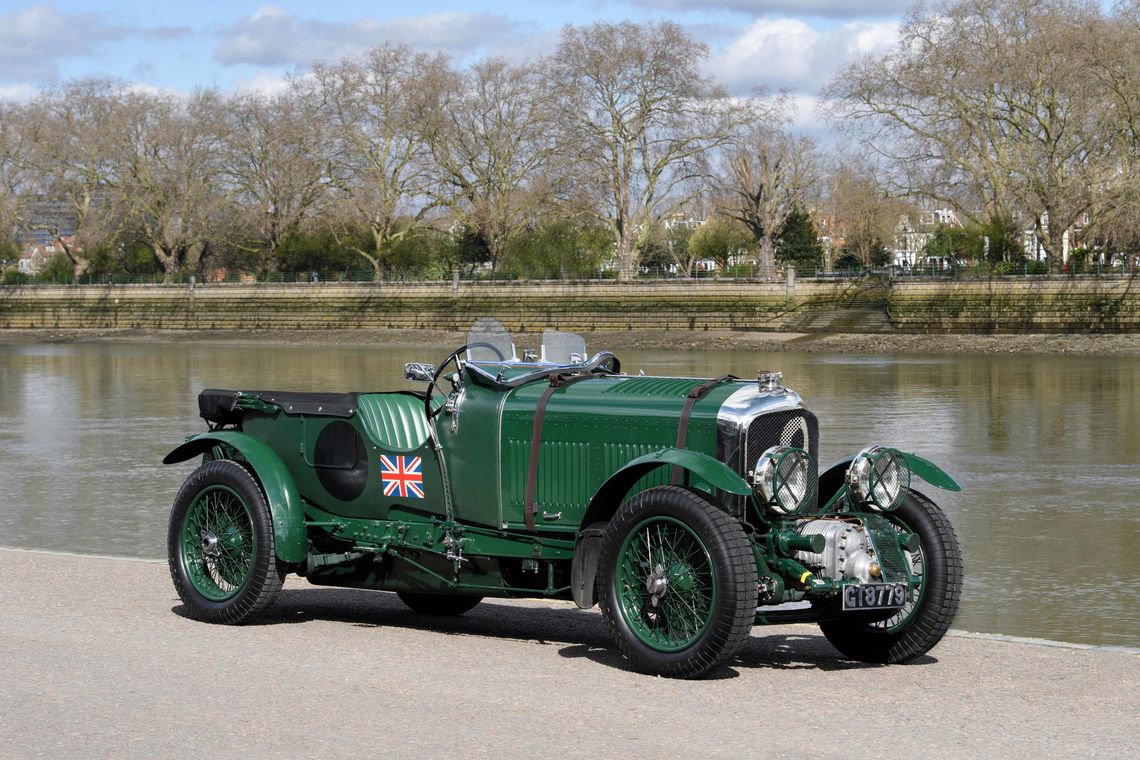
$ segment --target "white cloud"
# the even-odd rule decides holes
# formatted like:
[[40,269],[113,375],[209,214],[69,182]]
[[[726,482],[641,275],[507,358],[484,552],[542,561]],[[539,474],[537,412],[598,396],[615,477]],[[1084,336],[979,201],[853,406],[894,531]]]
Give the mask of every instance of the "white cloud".
[[272,96],[285,90],[289,85],[289,77],[274,70],[268,69],[259,69],[252,77],[235,81],[233,85],[233,89],[240,92],[258,93]]
[[873,16],[900,16],[915,0],[795,0],[632,0],[633,4],[643,7],[672,11],[695,10],[725,10],[757,15],[776,13],[794,14],[798,16],[815,16],[835,18],[851,18]]
[[92,56],[104,43],[123,39],[135,32],[130,28],[106,23],[101,13],[68,14],[50,5],[41,5],[0,16],[0,80],[31,81],[49,81],[59,76],[59,61],[64,58]]
[[30,101],[39,93],[38,89],[29,84],[23,83],[6,85],[0,85],[0,101]]
[[506,17],[482,13],[445,12],[421,16],[392,18],[381,21],[362,19],[351,22],[328,22],[298,17],[286,10],[275,6],[262,6],[253,14],[220,31],[222,39],[214,52],[214,58],[224,64],[255,64],[265,66],[300,64],[305,65],[317,60],[329,60],[360,52],[385,42],[403,43],[420,50],[439,51],[460,59],[480,49],[509,49],[516,25]]
[[799,19],[763,17],[757,20],[738,37],[712,56],[708,64],[708,72],[724,85],[737,92],[745,92],[757,84],[773,89],[787,88],[797,92],[814,93],[844,65],[860,55],[885,51],[898,39],[899,21],[874,22],[851,21],[827,30],[817,30]]

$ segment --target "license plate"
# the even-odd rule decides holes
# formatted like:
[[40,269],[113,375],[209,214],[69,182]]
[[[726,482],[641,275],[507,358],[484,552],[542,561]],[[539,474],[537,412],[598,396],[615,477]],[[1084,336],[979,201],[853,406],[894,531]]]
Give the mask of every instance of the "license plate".
[[843,587],[842,602],[843,611],[888,609],[901,608],[907,602],[907,585],[903,583],[872,583],[859,585],[847,585]]

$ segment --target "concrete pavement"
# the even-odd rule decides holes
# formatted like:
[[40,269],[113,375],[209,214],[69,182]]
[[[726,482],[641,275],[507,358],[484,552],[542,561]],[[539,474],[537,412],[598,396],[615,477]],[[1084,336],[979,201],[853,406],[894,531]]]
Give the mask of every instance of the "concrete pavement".
[[260,625],[215,627],[184,618],[164,564],[0,549],[0,758],[36,757],[314,757],[364,753],[371,757],[781,757],[796,758],[1129,757],[1140,743],[1140,656],[1136,652],[1062,648],[961,636],[948,637],[921,663],[905,666],[866,666],[842,660],[813,626],[757,627],[738,661],[711,680],[684,682],[631,673],[612,645],[599,614],[563,603],[487,601],[460,619],[426,619],[412,614],[391,594],[314,587],[294,577]]

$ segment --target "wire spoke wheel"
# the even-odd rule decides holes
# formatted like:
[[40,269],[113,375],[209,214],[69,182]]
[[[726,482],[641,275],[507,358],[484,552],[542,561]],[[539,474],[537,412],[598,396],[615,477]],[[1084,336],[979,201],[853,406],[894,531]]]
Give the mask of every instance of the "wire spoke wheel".
[[932,501],[912,489],[898,509],[887,516],[897,533],[912,532],[919,536],[920,549],[903,552],[908,562],[911,582],[910,594],[904,606],[888,617],[876,619],[850,613],[845,616],[820,623],[820,628],[830,643],[843,654],[855,660],[880,663],[898,663],[911,661],[927,652],[939,642],[948,630],[958,609],[963,583],[963,566],[957,538],[947,518]]
[[282,585],[286,567],[277,560],[270,508],[251,468],[230,460],[215,460],[202,465],[184,483],[172,507],[168,536],[169,565],[172,579],[190,617],[209,622],[234,624],[248,621],[273,602]]
[[[921,546],[913,552],[904,549],[904,556],[908,563],[910,579],[910,588],[907,600],[903,606],[893,615],[885,619],[868,623],[869,628],[878,629],[888,633],[897,633],[905,628],[920,605],[923,597],[925,586],[925,559]],[[909,532],[909,528],[903,525],[897,517],[890,522],[896,533]]]
[[674,518],[657,517],[646,520],[629,533],[620,551],[618,580],[622,614],[630,628],[641,641],[659,651],[673,652],[690,645],[706,630],[711,618],[716,591],[715,577],[708,551],[697,535],[684,524]]
[[599,602],[609,628],[624,655],[640,670],[654,674],[687,678],[699,677],[730,661],[746,642],[756,612],[756,568],[751,546],[740,524],[706,494],[679,486],[665,486],[638,493],[614,515],[603,538],[599,567]]
[[205,597],[213,601],[221,601],[234,596],[249,579],[253,566],[255,540],[252,517],[239,496],[229,488],[222,486],[213,486],[201,491],[189,506],[182,533],[182,546],[189,578],[195,589]]

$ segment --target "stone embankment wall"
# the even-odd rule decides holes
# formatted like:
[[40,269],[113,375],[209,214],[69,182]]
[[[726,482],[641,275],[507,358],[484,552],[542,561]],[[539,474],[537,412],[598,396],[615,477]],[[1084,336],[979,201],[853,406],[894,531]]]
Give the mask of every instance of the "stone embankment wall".
[[607,282],[401,283],[367,284],[243,284],[180,286],[25,286],[0,289],[0,328],[80,329],[85,328],[186,329],[325,329],[358,328],[465,329],[478,316],[495,316],[512,330],[525,331],[547,327],[584,332],[595,330],[735,330],[855,332],[888,329],[915,332],[1140,332],[1140,286],[1134,287],[1132,278],[1066,278],[887,282],[885,278],[867,278],[857,281],[796,281],[769,283],[724,281],[611,283]]
[[1140,332],[1140,276],[1096,277],[1061,277],[1045,278],[1003,278],[943,281],[895,281],[890,287],[889,316],[894,329],[910,332],[955,333]]
[[159,286],[22,287],[0,291],[0,328],[320,329],[343,328],[399,328],[466,329],[477,316],[495,316],[513,330],[550,327],[574,331],[644,329],[687,330],[779,330],[791,315],[810,309],[831,309],[851,283],[800,284],[790,300],[787,284],[651,282],[627,285],[614,283],[509,282],[505,283],[433,283],[237,285]]

